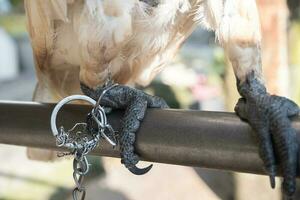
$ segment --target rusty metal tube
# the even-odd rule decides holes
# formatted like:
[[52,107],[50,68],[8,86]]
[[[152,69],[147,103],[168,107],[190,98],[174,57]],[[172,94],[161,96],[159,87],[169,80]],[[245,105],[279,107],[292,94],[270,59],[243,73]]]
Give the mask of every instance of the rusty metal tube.
[[[212,112],[177,110],[167,110],[149,109],[138,133],[136,145],[137,151],[143,160],[163,163],[219,169],[260,174],[264,174],[262,163],[258,155],[258,148],[254,139],[249,125],[243,122],[234,113]],[[51,149],[57,149],[54,138],[50,130],[50,117],[54,104],[45,104],[25,102],[0,102],[0,143],[6,144],[36,147]],[[58,122],[67,127],[71,127],[76,122],[84,121],[86,115],[92,107],[79,105],[66,105],[58,117]],[[103,140],[99,148],[92,153],[96,155],[118,157],[118,151],[113,148]],[[120,129],[120,119],[122,115],[122,111],[115,111],[108,116],[109,121],[116,130]],[[300,118],[293,120],[293,125],[296,129],[298,134],[298,142],[300,142]]]

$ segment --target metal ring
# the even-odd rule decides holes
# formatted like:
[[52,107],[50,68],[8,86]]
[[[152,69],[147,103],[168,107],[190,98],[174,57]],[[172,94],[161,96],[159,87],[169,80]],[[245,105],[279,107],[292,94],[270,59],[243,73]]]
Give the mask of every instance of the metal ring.
[[57,129],[56,123],[56,119],[59,111],[64,105],[72,101],[79,100],[87,101],[88,102],[94,106],[96,105],[96,101],[89,97],[84,95],[71,95],[73,96],[69,96],[63,99],[57,104],[52,112],[51,117],[51,129],[54,136],[56,137],[59,133]]

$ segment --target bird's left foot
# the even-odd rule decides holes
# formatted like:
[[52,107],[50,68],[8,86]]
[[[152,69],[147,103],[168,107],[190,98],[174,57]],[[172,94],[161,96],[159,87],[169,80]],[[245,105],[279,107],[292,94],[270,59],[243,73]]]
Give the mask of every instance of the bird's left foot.
[[104,87],[100,87],[94,90],[88,87],[81,83],[81,88],[84,94],[92,98],[97,101],[100,97],[102,95],[100,103],[102,106],[109,107],[113,109],[125,109],[125,113],[122,122],[121,130],[119,134],[119,141],[121,157],[121,162],[125,165],[128,170],[137,175],[141,175],[147,173],[151,169],[152,165],[142,169],[138,168],[136,165],[139,161],[139,157],[134,150],[134,145],[137,132],[144,117],[147,108],[168,108],[168,106],[162,98],[154,96],[149,95],[140,90],[139,90],[122,85],[117,85],[112,88],[110,84]]
[[286,98],[268,94],[264,86],[255,77],[254,73],[248,76],[246,81],[239,86],[239,92],[244,97],[240,99],[236,106],[235,111],[240,117],[248,122],[255,132],[259,142],[260,156],[264,162],[265,168],[270,178],[271,185],[274,189],[275,185],[276,168],[277,162],[280,165],[284,179],[283,184],[283,191],[287,196],[291,196],[294,194],[296,187],[296,181],[298,158],[298,146],[295,129],[293,129],[289,118],[298,115],[299,109],[295,103]]

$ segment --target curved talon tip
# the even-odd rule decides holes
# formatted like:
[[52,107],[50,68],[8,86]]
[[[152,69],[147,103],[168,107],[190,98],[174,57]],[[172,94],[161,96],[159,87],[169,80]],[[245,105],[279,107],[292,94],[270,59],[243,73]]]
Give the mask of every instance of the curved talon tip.
[[276,178],[272,175],[269,176],[270,180],[270,184],[273,189],[274,189],[276,185],[275,179]]
[[143,175],[150,171],[153,166],[153,164],[149,165],[148,167],[144,168],[139,168],[136,166],[129,167],[128,170],[132,173],[136,175]]

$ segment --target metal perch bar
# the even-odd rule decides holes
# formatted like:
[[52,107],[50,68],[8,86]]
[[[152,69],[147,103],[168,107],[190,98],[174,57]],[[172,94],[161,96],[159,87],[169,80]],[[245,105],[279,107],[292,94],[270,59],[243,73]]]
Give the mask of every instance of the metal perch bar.
[[[251,129],[247,124],[243,122],[233,113],[194,111],[178,110],[167,110],[149,109],[138,133],[136,145],[137,151],[143,160],[154,162],[191,166],[260,174],[264,174],[263,166],[258,154],[258,148],[253,138]],[[50,130],[50,116],[55,104],[46,104],[22,102],[0,102],[0,143],[59,150],[56,146],[54,137]],[[75,105],[66,105],[58,117],[58,125],[63,125],[68,128],[72,127],[75,122],[80,122],[85,121],[86,114],[91,110],[91,106]],[[119,157],[118,151],[102,140],[100,146],[93,154],[102,156]],[[122,111],[115,111],[108,116],[109,121],[116,130],[120,130],[120,125],[119,121],[122,115]],[[293,126],[297,129],[298,142],[300,142],[300,117],[293,121]]]

